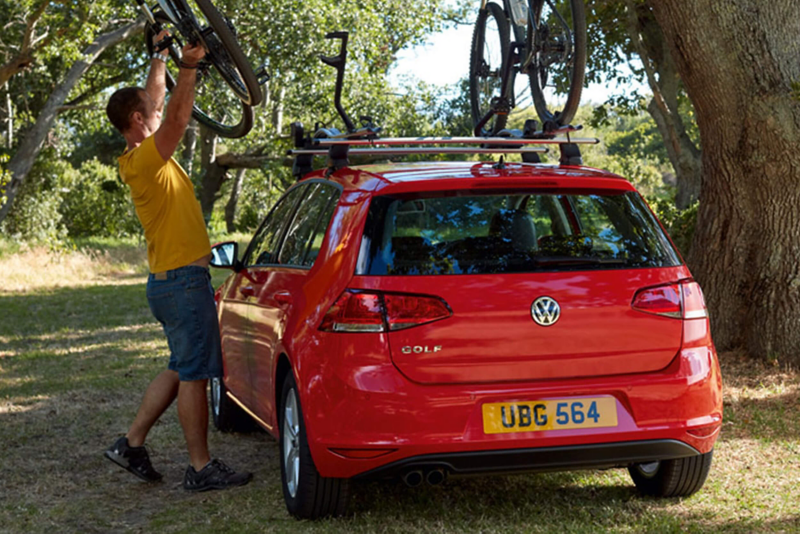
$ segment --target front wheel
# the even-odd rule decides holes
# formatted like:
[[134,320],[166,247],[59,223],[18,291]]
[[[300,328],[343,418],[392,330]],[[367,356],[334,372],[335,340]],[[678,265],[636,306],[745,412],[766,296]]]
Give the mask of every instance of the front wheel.
[[[523,71],[528,73],[533,101],[539,118],[545,123],[552,122],[563,126],[571,123],[580,104],[580,98],[584,82],[587,57],[586,45],[587,41],[587,29],[585,13],[584,0],[530,0],[530,13],[526,44],[526,57],[522,66]],[[557,112],[556,107],[563,104],[563,109]]]
[[[471,49],[469,82],[471,113],[475,127],[491,108],[493,99],[500,98],[503,79],[503,68],[507,58],[510,45],[508,20],[501,6],[493,2],[488,2],[485,9],[479,12],[474,28]],[[506,126],[507,115],[496,114],[484,127],[486,135],[494,134]],[[513,69],[509,69],[510,76],[514,78]],[[508,86],[513,88],[513,78]]]
[[702,487],[707,477],[712,462],[713,450],[707,453],[689,457],[631,465],[628,469],[635,485],[642,494],[657,497],[684,497],[693,494]]
[[280,456],[282,488],[287,508],[291,515],[301,519],[315,519],[327,516],[340,516],[345,513],[350,496],[350,479],[320,477],[315,465],[308,444],[306,431],[295,379],[290,372],[284,383],[281,399],[280,428]]
[[222,432],[247,432],[255,429],[254,421],[232,400],[227,396],[227,389],[221,377],[216,377],[211,379],[210,384],[210,407],[212,415],[212,419],[215,427]]
[[[241,100],[231,92],[227,83],[216,70],[209,67],[198,71],[195,89],[195,99],[192,115],[196,120],[222,137],[241,138],[253,128],[254,118],[252,107]],[[171,91],[175,85],[179,70],[180,56],[179,49],[185,38],[181,35],[179,26],[164,12],[158,10],[153,13],[157,22],[175,38],[175,42],[170,46],[165,79],[167,90]],[[156,31],[148,23],[145,28],[145,40],[149,58],[154,50],[152,41]]]

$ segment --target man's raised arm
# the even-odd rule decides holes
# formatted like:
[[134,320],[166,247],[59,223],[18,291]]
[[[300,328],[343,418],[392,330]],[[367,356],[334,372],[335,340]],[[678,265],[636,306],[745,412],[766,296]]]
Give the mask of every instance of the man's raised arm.
[[166,117],[155,133],[155,145],[160,154],[165,161],[171,157],[177,148],[191,118],[194,101],[197,65],[205,55],[205,50],[202,45],[187,44],[183,47],[179,75],[175,86],[171,92],[171,96],[166,111]]

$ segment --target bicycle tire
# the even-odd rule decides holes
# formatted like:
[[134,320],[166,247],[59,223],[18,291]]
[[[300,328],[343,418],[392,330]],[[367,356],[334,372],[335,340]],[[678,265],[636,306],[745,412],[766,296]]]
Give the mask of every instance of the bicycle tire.
[[[545,89],[549,72],[541,65],[534,64],[528,73],[533,102],[538,115],[542,123],[553,122],[563,126],[571,123],[580,104],[580,98],[584,83],[587,58],[586,44],[587,40],[587,27],[583,0],[531,0],[529,6],[532,16],[538,28],[542,28],[542,14],[546,3],[552,10],[558,7],[564,22],[571,26],[571,55],[558,65],[566,67],[558,74],[567,76],[566,100],[562,111],[554,111],[548,103]],[[535,46],[540,50],[548,45],[537,45],[533,29],[529,23],[526,41],[527,52],[536,55]],[[570,12],[566,13],[567,6]]]
[[[474,127],[490,109],[492,97],[500,97],[503,68],[507,60],[510,46],[509,31],[509,22],[501,6],[493,2],[488,2],[485,9],[480,10],[474,27],[471,47],[469,83],[471,112]],[[498,57],[487,58],[496,64],[486,62],[487,28],[493,21],[497,29],[497,36],[499,39],[500,63],[496,65]],[[495,115],[484,127],[487,134],[493,134],[505,127],[508,119],[507,115]],[[512,78],[509,82],[509,87],[513,87],[513,69],[509,69],[509,74]]]
[[[196,87],[195,103],[192,112],[193,117],[201,124],[207,127],[221,137],[232,138],[239,138],[244,136],[252,129],[254,122],[253,107],[236,98],[233,102],[217,105],[213,103],[219,96],[214,87],[208,88],[207,79],[199,81]],[[169,49],[169,57],[165,79],[167,91],[172,91],[176,83],[176,77],[179,69],[180,57],[177,47],[173,44]],[[163,28],[169,30],[174,37],[180,37],[180,32],[173,21],[165,14],[159,10],[153,13],[156,20]],[[146,24],[145,31],[145,40],[148,56],[152,55],[154,48],[152,37],[156,34],[150,24]],[[233,108],[241,111],[237,116],[233,114]],[[212,108],[223,108],[216,111]]]
[[[256,76],[240,46],[233,27],[229,22],[217,9],[210,0],[170,0],[177,12],[194,20],[200,31],[205,29],[198,19],[197,14],[189,3],[193,1],[213,32],[207,34],[203,31],[197,33],[196,38],[203,42],[207,51],[206,59],[211,62],[236,96],[248,105],[256,106],[262,101],[262,92]],[[220,41],[218,47],[214,36]]]

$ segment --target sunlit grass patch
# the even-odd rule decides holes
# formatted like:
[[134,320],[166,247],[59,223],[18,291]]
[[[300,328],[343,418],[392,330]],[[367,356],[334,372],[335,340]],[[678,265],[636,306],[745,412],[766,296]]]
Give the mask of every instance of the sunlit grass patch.
[[[95,240],[78,243],[60,250],[53,250],[44,246],[34,246],[18,245],[14,254],[0,253],[0,272],[4,273],[0,286],[0,292],[20,292],[48,288],[70,287],[140,276],[144,276],[147,270],[145,245],[132,240]],[[9,244],[3,244],[0,248],[9,248]]]

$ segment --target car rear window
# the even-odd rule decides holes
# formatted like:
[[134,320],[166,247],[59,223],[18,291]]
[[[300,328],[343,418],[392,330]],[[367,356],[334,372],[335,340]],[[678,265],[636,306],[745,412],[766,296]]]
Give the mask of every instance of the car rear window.
[[681,260],[640,195],[634,192],[587,191],[579,193],[519,193],[482,195],[444,194],[425,196],[378,196],[372,200],[362,246],[359,274],[388,275],[482,274],[548,271],[668,267],[680,265]]

